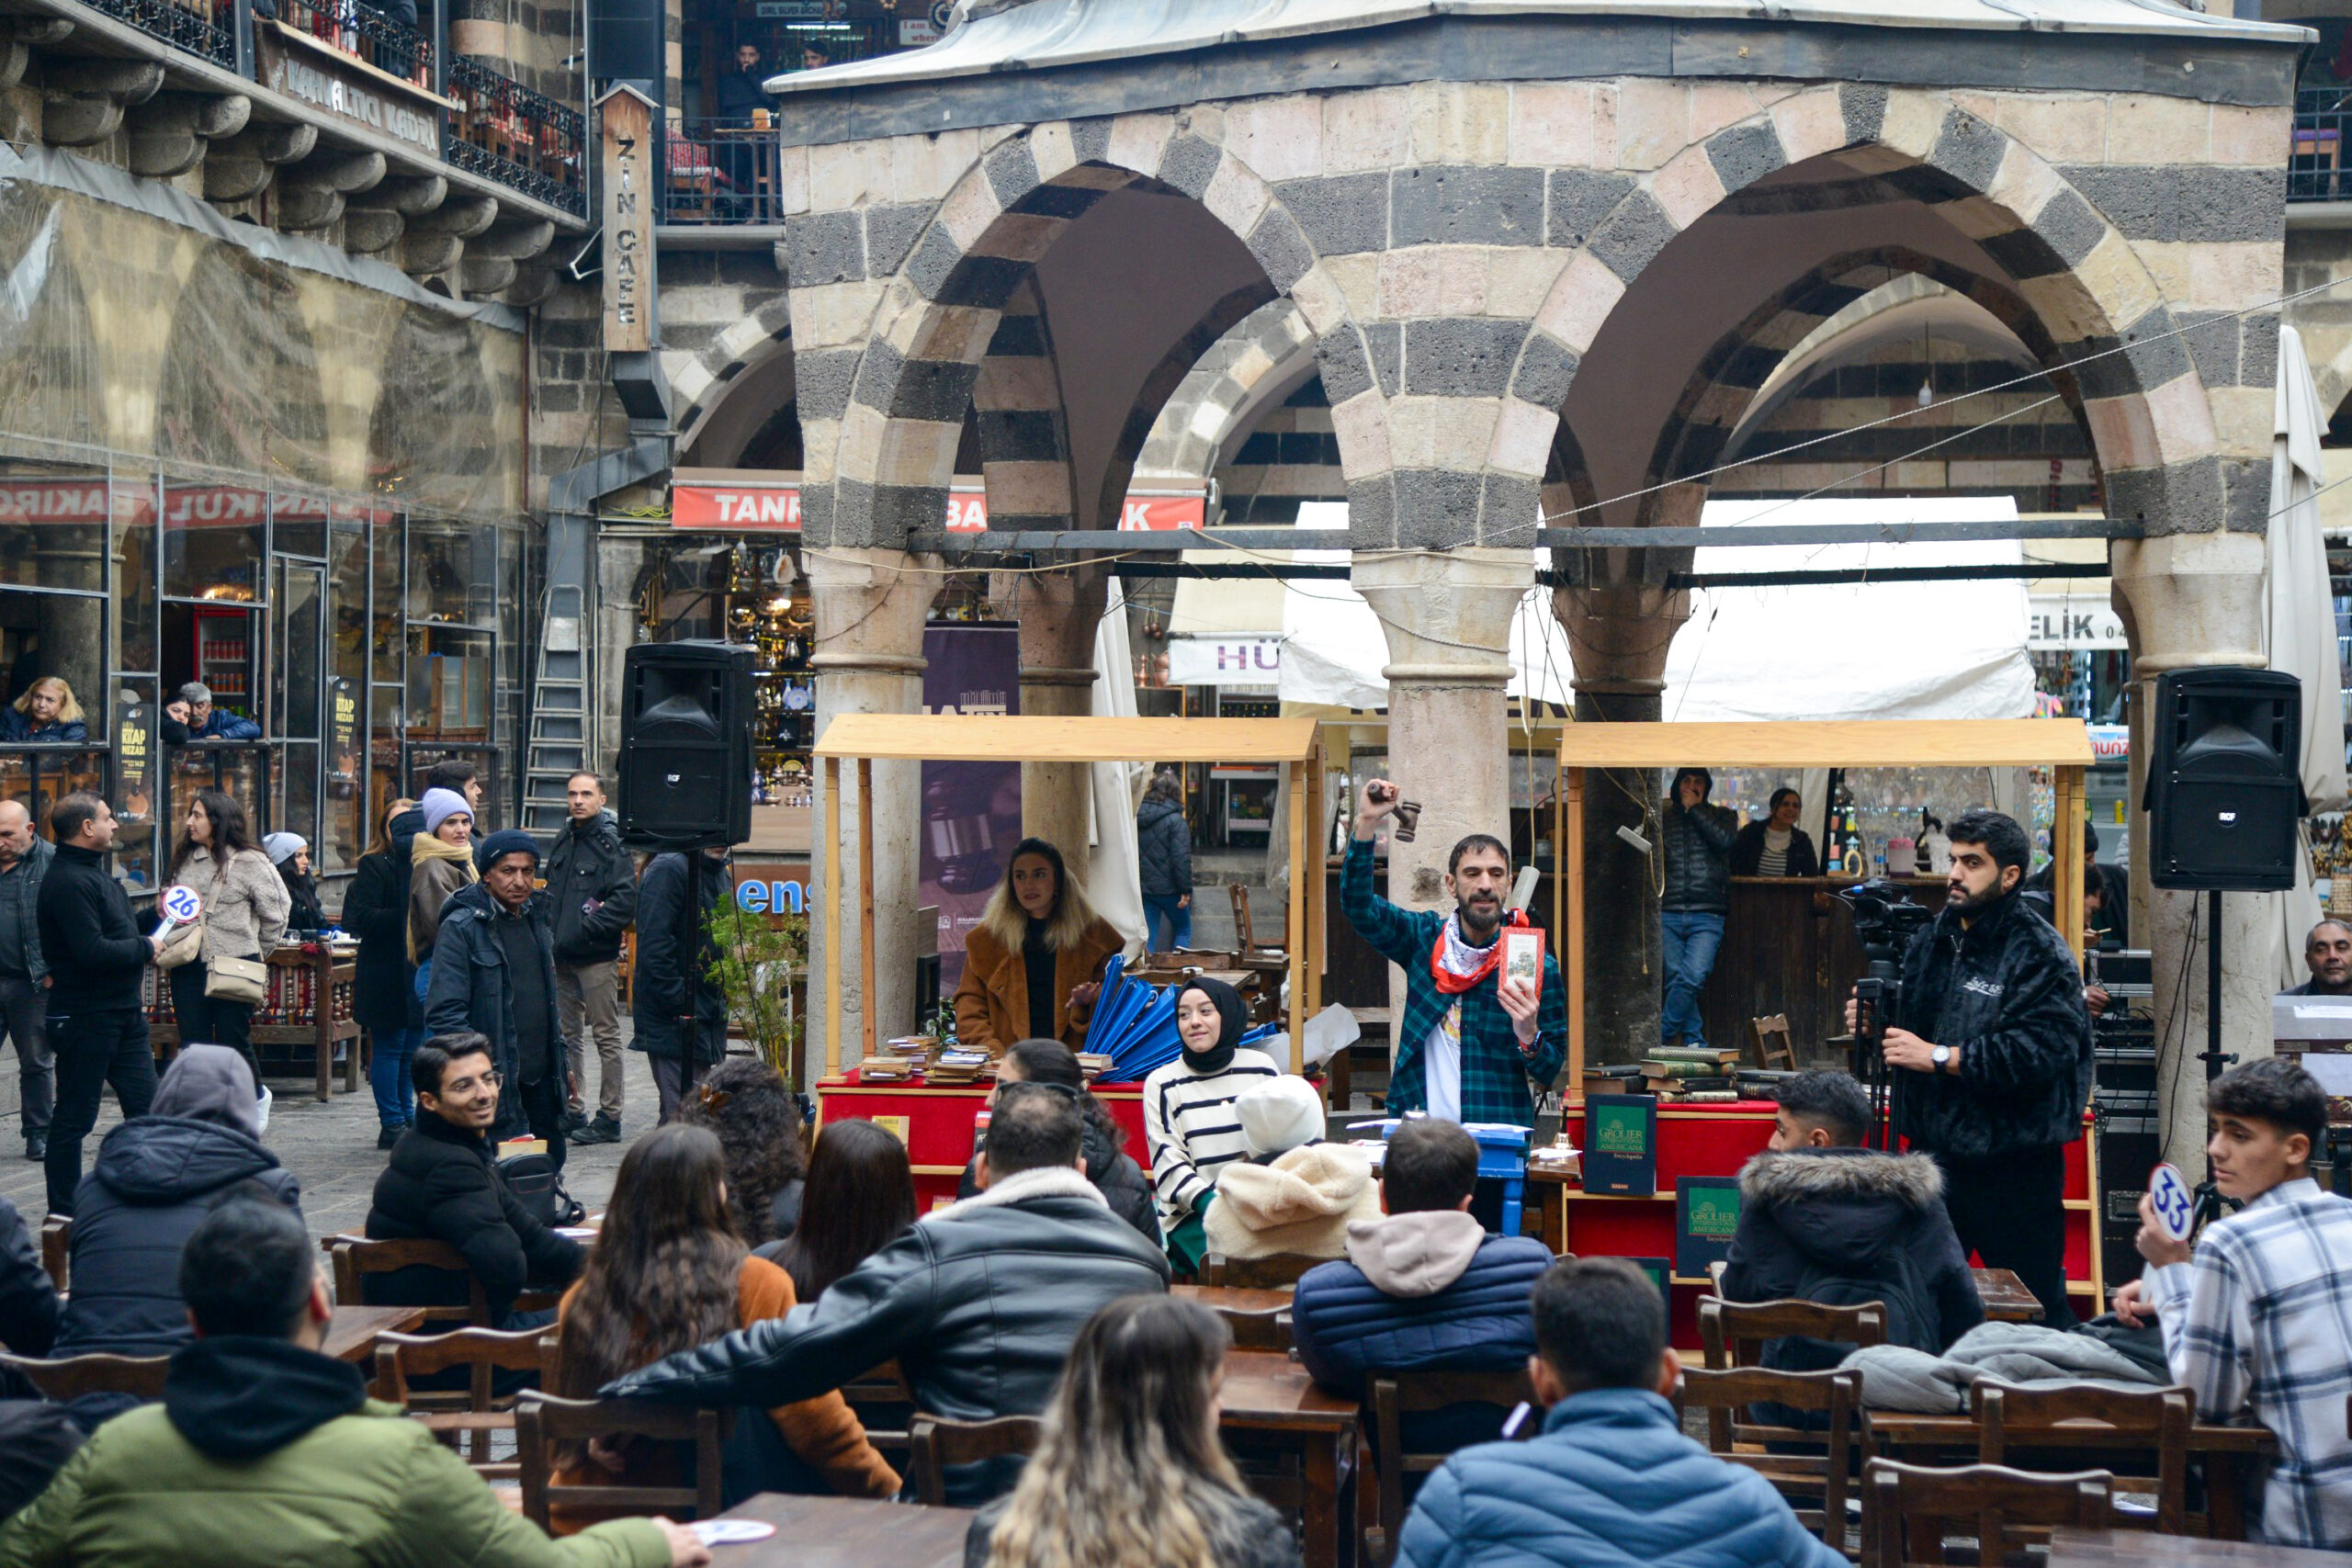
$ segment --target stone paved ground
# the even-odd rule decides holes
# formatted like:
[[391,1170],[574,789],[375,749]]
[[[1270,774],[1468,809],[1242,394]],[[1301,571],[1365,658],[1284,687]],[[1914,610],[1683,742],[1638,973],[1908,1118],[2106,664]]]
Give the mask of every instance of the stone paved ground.
[[[375,1148],[379,1127],[372,1097],[364,1085],[357,1095],[344,1094],[339,1075],[333,1100],[320,1103],[308,1078],[269,1078],[275,1103],[264,1141],[300,1182],[305,1220],[316,1235],[358,1230],[364,1224],[374,1183],[388,1156]],[[0,1191],[34,1223],[47,1209],[41,1167],[25,1160],[16,1102],[14,1056],[0,1055],[0,1078],[6,1082],[6,1104],[0,1106]],[[571,1149],[565,1168],[565,1184],[580,1201],[595,1210],[607,1201],[625,1144]],[[631,1137],[652,1126],[656,1097],[645,1055],[626,1050],[624,1133]],[[95,1157],[99,1139],[121,1119],[109,1091],[96,1132],[84,1146],[84,1166]]]

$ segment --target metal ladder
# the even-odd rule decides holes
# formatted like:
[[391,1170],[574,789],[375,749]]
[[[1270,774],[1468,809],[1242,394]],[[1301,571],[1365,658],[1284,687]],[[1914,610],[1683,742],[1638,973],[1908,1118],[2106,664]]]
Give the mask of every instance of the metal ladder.
[[566,786],[573,773],[594,767],[589,745],[586,520],[559,515],[549,518],[548,561],[548,615],[537,659],[522,806],[522,824],[526,831],[548,840],[562,830],[567,819]]

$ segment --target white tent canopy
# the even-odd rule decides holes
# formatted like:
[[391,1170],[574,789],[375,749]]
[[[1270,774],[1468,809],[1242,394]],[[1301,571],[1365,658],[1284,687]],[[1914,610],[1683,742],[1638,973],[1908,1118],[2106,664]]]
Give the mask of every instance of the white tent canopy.
[[[1664,716],[1684,720],[2018,717],[2033,712],[2025,586],[2018,581],[1713,589],[1692,593],[1693,614],[1669,649]],[[1272,595],[1263,581],[1223,579],[1181,581],[1170,618],[1171,677],[1182,682],[1224,684],[1215,650],[1227,649],[1227,671],[1243,667],[1234,643],[1246,641],[1262,684],[1268,663],[1282,700],[1373,710],[1386,705],[1387,642],[1371,605],[1344,580],[1292,581]],[[2017,541],[1908,544],[1874,542],[1882,530],[1917,521],[2013,521],[2016,507],[2006,498],[1709,502],[1702,525],[1849,524],[1871,541],[1854,545],[1701,548],[1694,570],[1714,572],[2018,563],[2023,556]],[[1523,598],[1511,626],[1510,693],[1564,706],[1572,705],[1572,655],[1545,589],[1534,588]],[[1344,527],[1343,503],[1304,504],[1301,527]],[[1347,563],[1344,550],[1283,552],[1283,561]],[[1187,559],[1217,560],[1225,552],[1195,551]],[[1548,551],[1535,551],[1535,565],[1549,567]]]

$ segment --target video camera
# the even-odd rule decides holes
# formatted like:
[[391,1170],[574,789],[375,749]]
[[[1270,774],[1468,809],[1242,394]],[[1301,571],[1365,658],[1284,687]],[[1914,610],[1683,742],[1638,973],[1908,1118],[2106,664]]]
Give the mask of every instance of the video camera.
[[[1849,906],[1867,961],[1866,976],[1857,983],[1852,1055],[1852,1075],[1866,1087],[1874,1112],[1883,1116],[1889,1104],[1890,1077],[1881,1049],[1887,1021],[1900,1015],[1902,1000],[1901,960],[1913,937],[1932,920],[1935,912],[1912,901],[1905,888],[1888,879],[1874,879],[1840,890],[1838,897]],[[1883,1127],[1879,1134],[1880,1146],[1886,1146]]]

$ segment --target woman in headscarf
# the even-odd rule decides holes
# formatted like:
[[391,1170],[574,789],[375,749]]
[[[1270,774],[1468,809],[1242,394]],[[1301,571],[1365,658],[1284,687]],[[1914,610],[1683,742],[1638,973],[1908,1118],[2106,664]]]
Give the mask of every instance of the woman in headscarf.
[[1222,1168],[1250,1155],[1234,1102],[1244,1090],[1282,1075],[1280,1067],[1264,1053],[1238,1045],[1247,1026],[1246,1007],[1232,986],[1204,976],[1186,980],[1177,998],[1177,1023],[1182,1050],[1178,1059],[1153,1071],[1146,1080],[1142,1100],[1155,1198],[1170,1256],[1182,1269],[1195,1269],[1205,1252],[1202,1222]]
[[1081,886],[1069,876],[1060,850],[1041,839],[1028,838],[1016,844],[1005,876],[967,939],[965,968],[954,998],[957,1044],[1001,1057],[1008,1046],[1024,1038],[1057,1039],[1075,1051],[1082,1047],[1104,964],[1125,945],[1118,931],[1094,913]]

